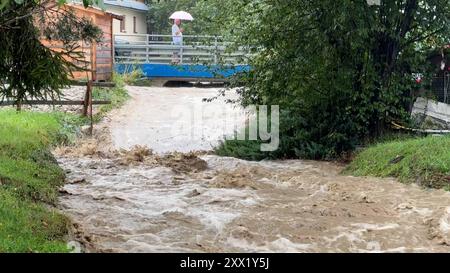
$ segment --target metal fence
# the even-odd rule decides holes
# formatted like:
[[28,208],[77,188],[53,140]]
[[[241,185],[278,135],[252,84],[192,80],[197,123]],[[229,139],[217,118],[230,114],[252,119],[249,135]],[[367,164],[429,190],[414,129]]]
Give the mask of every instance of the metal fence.
[[434,77],[432,83],[432,91],[437,101],[448,104],[450,104],[450,73],[446,73],[441,76],[437,77]]
[[223,41],[223,37],[213,36],[183,36],[183,45],[173,45],[171,35],[160,35],[118,34],[114,36],[114,61],[118,63],[143,64],[141,63],[160,64],[204,64],[211,65],[224,64],[226,65],[231,64],[236,65],[245,63],[245,52],[243,48],[234,49],[230,49],[230,43]]

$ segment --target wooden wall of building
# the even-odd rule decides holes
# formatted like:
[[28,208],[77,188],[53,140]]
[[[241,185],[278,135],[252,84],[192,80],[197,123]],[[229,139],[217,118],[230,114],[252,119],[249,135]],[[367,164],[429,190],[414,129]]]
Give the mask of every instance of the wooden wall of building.
[[[80,17],[87,17],[104,32],[103,33],[102,42],[92,44],[79,42],[79,45],[84,54],[84,60],[88,63],[79,62],[74,64],[88,69],[91,71],[75,71],[73,74],[73,79],[78,80],[83,80],[92,79],[98,81],[110,81],[112,77],[113,67],[112,23],[113,17],[111,14],[95,8],[83,8],[82,6],[69,4],[64,7],[70,9],[75,12],[76,15]],[[60,42],[43,40],[42,43],[47,46],[55,50],[62,47]]]

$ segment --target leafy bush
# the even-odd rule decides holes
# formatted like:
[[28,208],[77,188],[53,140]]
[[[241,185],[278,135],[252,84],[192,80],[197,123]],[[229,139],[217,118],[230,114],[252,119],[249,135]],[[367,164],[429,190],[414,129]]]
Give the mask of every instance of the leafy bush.
[[142,70],[140,69],[133,69],[131,72],[123,74],[122,77],[123,82],[129,85],[134,85],[139,81],[145,77],[145,76]]
[[322,118],[326,120],[319,125],[314,122],[312,116],[320,118],[320,115],[327,114],[318,108],[313,108],[317,111],[303,112],[297,113],[286,111],[280,112],[280,144],[278,149],[273,152],[262,152],[261,147],[262,141],[252,141],[226,140],[215,149],[216,154],[223,156],[229,156],[252,160],[285,158],[332,159],[340,156],[347,151],[353,149],[358,142],[357,138],[348,133],[355,129],[349,126],[350,121],[341,119],[332,119]]
[[239,20],[231,20],[235,35],[239,36],[239,44],[247,46],[251,52],[255,53],[249,61],[253,70],[241,75],[240,82],[245,84],[239,91],[243,104],[279,105],[281,113],[281,149],[271,155],[278,157],[329,158],[337,157],[369,139],[379,137],[388,131],[392,121],[408,123],[410,108],[416,92],[420,87],[412,78],[412,74],[419,71],[429,78],[436,72],[427,59],[428,52],[442,46],[450,40],[450,26],[447,22],[450,12],[450,3],[445,0],[423,1],[381,1],[381,6],[368,6],[366,1],[307,1],[303,0],[283,1],[257,0],[242,2]]

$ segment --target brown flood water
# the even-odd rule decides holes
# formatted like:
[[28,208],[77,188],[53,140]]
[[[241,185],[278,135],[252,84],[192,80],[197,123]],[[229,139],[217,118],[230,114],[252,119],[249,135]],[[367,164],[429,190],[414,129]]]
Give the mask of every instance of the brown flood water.
[[[413,185],[404,185],[392,179],[360,178],[339,175],[342,167],[332,163],[308,161],[273,161],[251,162],[208,155],[200,156],[208,165],[193,172],[183,171],[168,164],[155,161],[150,156],[141,163],[131,164],[121,164],[117,158],[67,154],[61,153],[57,158],[67,173],[67,184],[63,189],[66,193],[60,197],[60,208],[72,218],[77,228],[77,237],[85,246],[87,251],[114,252],[446,252],[450,251],[450,193],[434,190],[425,190]],[[151,118],[141,126],[124,122],[136,115],[142,120],[151,113],[152,105],[128,103],[111,121],[112,143],[117,148],[129,148],[134,144],[146,145],[153,149],[158,138],[168,139],[165,135],[170,134],[152,131],[158,121]],[[152,90],[163,97],[163,90],[148,88],[130,88],[134,99],[143,99]],[[167,101],[160,98],[154,107],[164,111],[163,103],[175,100],[174,93],[190,90],[170,90],[172,95]],[[192,147],[202,146],[201,139],[192,143]],[[134,138],[126,138],[134,129],[136,133]],[[175,155],[174,162],[180,162]]]
[[450,196],[448,192],[431,190],[427,191],[413,185],[404,185],[389,179],[361,178],[339,176],[339,167],[329,163],[299,161],[265,162],[257,163],[213,156],[203,156],[209,168],[199,173],[187,174],[176,174],[168,167],[120,166],[111,160],[60,158],[63,167],[70,171],[68,182],[86,179],[85,182],[65,185],[65,190],[71,194],[61,197],[61,206],[81,227],[94,251],[133,252],[350,252],[447,252],[450,232]]

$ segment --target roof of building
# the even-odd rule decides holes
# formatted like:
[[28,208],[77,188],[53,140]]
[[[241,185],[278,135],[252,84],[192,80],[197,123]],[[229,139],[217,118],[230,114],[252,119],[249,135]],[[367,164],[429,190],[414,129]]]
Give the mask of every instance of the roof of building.
[[141,2],[130,0],[104,0],[104,4],[107,5],[122,7],[128,8],[136,10],[144,11],[148,11],[149,9],[147,5]]

